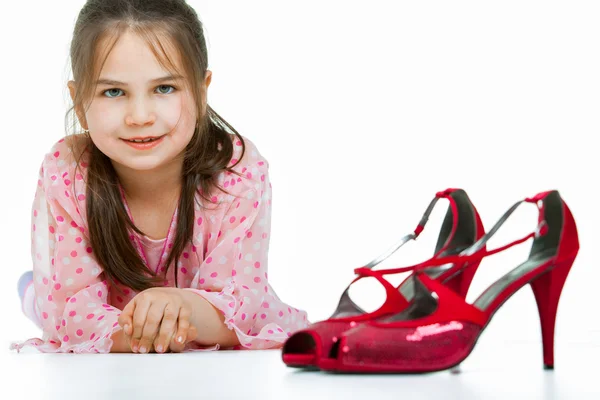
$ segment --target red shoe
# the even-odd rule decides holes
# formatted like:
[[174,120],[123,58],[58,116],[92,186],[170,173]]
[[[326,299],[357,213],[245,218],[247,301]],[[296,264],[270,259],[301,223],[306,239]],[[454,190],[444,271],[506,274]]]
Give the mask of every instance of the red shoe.
[[[530,284],[535,296],[540,317],[543,343],[543,358],[545,368],[550,369],[554,367],[554,339],[555,319],[560,295],[568,274],[579,250],[578,234],[575,222],[570,210],[557,191],[548,191],[523,201],[537,204],[539,208],[539,225],[534,233],[498,249],[480,252],[480,248],[488,241],[522,201],[515,204],[483,238],[464,254],[441,258],[403,269],[414,269],[417,295],[413,307],[388,318],[369,322],[344,333],[338,343],[332,350],[332,358],[321,363],[321,369],[345,372],[379,372],[412,373],[432,372],[451,368],[461,363],[472,351],[480,335],[503,303],[525,285]],[[422,273],[425,269],[449,262],[454,264],[453,270],[459,270],[469,263],[478,262],[484,257],[500,252],[524,241],[533,238],[532,247],[528,259],[493,284],[471,304],[467,304],[463,298],[435,280]],[[368,272],[381,274],[396,273],[398,269]]]
[[[353,280],[343,293],[336,310],[329,319],[317,322],[305,329],[295,332],[284,344],[282,351],[283,362],[289,367],[310,368],[317,367],[320,359],[328,357],[330,350],[337,339],[344,331],[371,319],[393,315],[405,309],[414,295],[414,280],[409,278],[396,288],[382,277],[378,275],[373,275],[385,288],[387,296],[386,302],[376,311],[368,313],[359,308],[350,298],[348,293],[350,285],[370,274],[362,274]],[[449,189],[436,194],[414,232],[406,236],[389,250],[362,268],[368,271],[387,258],[410,240],[415,240],[422,231],[435,205],[440,198],[447,198],[450,204],[441,229],[433,258],[455,254],[471,246],[485,234],[479,214],[463,189]],[[444,284],[460,296],[465,297],[478,264],[474,263],[457,274],[449,272],[447,265],[429,269],[427,273],[433,278]]]

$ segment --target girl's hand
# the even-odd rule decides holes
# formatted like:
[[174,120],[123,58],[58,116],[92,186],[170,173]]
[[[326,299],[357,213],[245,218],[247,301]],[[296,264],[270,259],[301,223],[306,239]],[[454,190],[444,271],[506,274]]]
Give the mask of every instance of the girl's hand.
[[195,340],[197,333],[196,328],[189,323],[192,316],[192,307],[184,290],[176,288],[151,288],[140,293],[131,300],[123,310],[119,318],[119,323],[123,328],[133,353],[146,353],[154,350],[159,353],[171,352],[181,352],[187,342]]

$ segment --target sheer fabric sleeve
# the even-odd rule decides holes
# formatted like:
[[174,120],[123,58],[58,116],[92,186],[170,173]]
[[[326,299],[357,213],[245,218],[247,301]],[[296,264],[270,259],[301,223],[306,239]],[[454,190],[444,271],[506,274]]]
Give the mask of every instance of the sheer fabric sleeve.
[[43,330],[42,339],[36,338],[12,346],[18,350],[24,346],[31,345],[43,352],[78,353],[108,353],[112,345],[111,334],[122,328],[116,322],[121,311],[107,304],[108,288],[107,283],[102,277],[102,269],[95,261],[92,250],[87,243],[86,234],[78,208],[73,198],[73,191],[69,188],[79,176],[73,176],[61,153],[67,150],[58,144],[45,158],[40,169],[39,178],[32,207],[31,240],[31,251],[36,302],[39,309]]
[[[269,176],[268,162],[256,151],[251,147],[244,159],[234,168],[243,174],[244,178],[231,174],[226,182],[226,189],[235,196],[227,210],[219,221],[214,221],[210,235],[216,235],[217,239],[213,241],[209,240],[210,245],[206,257],[192,280],[191,290],[202,296],[224,314],[224,321],[228,328],[234,330],[240,341],[240,349],[264,349],[281,347],[287,338],[295,331],[307,327],[307,312],[295,308],[281,301],[271,286],[268,279],[268,255],[270,240],[272,197],[272,188]],[[220,291],[203,290],[198,288],[206,285],[221,287]]]

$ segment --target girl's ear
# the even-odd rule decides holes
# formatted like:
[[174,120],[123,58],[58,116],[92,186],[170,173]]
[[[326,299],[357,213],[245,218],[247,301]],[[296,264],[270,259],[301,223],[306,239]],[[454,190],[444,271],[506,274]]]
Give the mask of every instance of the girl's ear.
[[208,88],[211,82],[212,78],[212,71],[208,70],[207,70],[205,75],[205,79],[202,86],[202,117],[206,113],[207,97]]
[[[87,121],[86,121],[84,112],[83,111],[80,106],[76,106],[75,109],[79,122],[83,129],[89,129],[87,125]],[[68,86],[71,98],[74,104],[75,100],[75,96],[76,88],[75,82],[71,80],[71,81],[68,82]]]
[[208,89],[209,84],[210,85],[212,78],[212,72],[211,70],[207,70],[205,76],[205,85]]

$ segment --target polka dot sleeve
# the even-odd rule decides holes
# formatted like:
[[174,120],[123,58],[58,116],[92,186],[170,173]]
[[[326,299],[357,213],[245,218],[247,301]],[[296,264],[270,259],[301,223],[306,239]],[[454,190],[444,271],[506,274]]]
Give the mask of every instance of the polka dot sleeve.
[[[191,289],[206,299],[224,314],[224,321],[228,328],[234,330],[241,342],[237,349],[263,349],[280,347],[293,332],[307,326],[307,316],[305,312],[289,306],[280,300],[269,284],[268,277],[268,254],[270,239],[272,191],[268,170],[268,163],[255,151],[251,150],[241,163],[235,167],[246,177],[241,179],[232,174],[231,183],[238,183],[226,189],[231,193],[235,193],[235,197],[221,219],[211,231],[217,238],[192,281]],[[206,286],[223,288],[215,291],[197,289]]]
[[59,166],[68,167],[57,151],[47,155],[42,165],[32,208],[32,246],[33,270],[36,300],[40,313],[43,329],[43,339],[34,338],[15,346],[17,350],[26,345],[31,345],[43,352],[78,353],[108,353],[112,345],[111,334],[120,328],[117,322],[120,311],[107,304],[107,283],[102,278],[102,270],[93,257],[92,250],[86,242],[87,237],[77,205],[69,188],[71,179],[76,179],[67,171],[63,172]]

